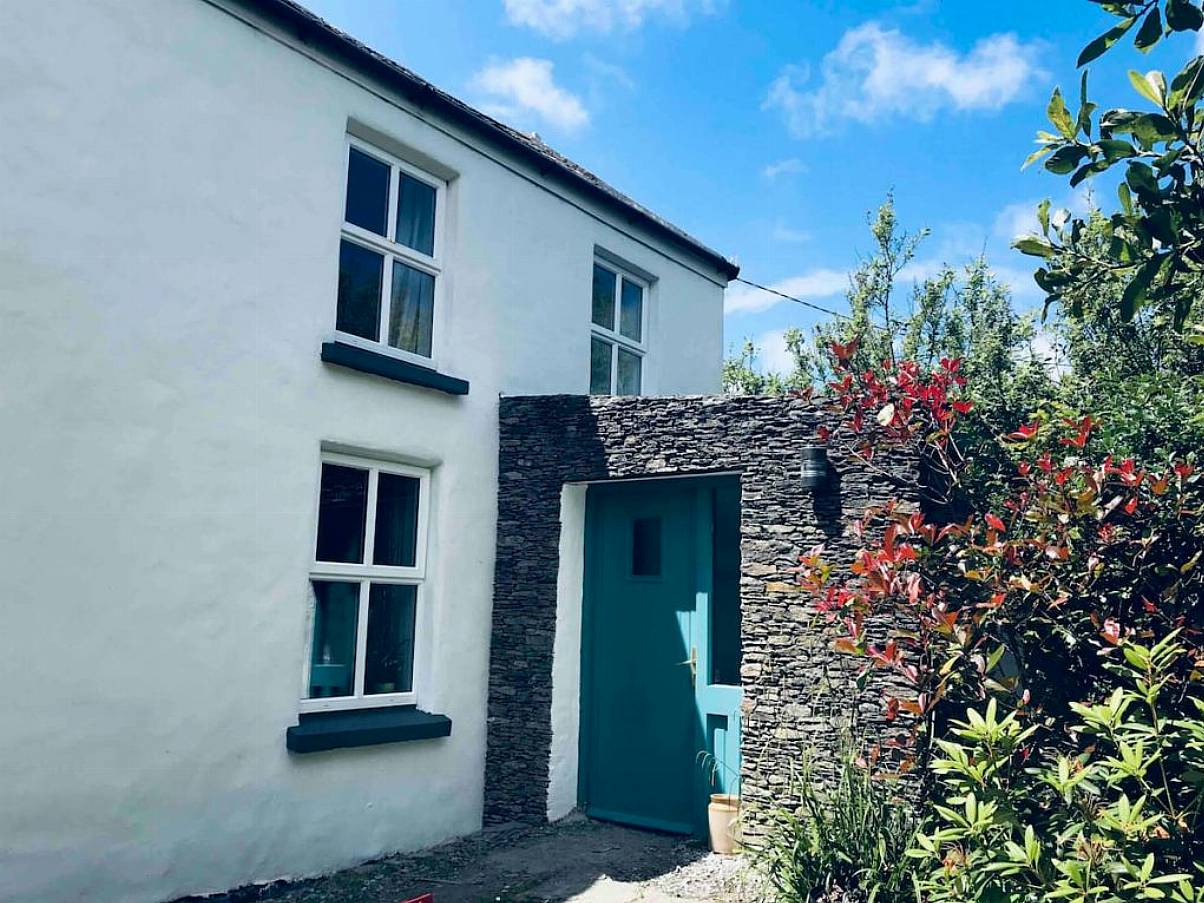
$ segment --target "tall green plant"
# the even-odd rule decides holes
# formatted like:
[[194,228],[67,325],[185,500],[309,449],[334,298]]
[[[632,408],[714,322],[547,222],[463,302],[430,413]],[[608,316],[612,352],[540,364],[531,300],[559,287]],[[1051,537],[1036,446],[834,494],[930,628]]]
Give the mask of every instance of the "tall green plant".
[[844,743],[835,776],[827,782],[817,778],[813,753],[804,757],[802,769],[791,787],[799,801],[798,806],[778,808],[768,813],[767,834],[753,852],[755,861],[767,878],[776,903],[813,903],[825,896],[841,893],[873,903],[899,903],[913,899],[909,860],[904,855],[911,844],[917,825],[910,800],[900,799],[895,783],[874,775],[871,763],[862,759],[851,742]]

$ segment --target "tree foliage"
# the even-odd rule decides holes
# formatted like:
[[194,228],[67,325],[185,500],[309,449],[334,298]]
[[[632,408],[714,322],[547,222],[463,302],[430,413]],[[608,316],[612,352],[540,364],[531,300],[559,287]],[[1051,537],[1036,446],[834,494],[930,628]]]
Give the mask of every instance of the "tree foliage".
[[[1038,147],[1024,165],[1043,159],[1047,171],[1068,177],[1072,187],[1114,168],[1123,168],[1124,178],[1117,190],[1118,209],[1094,224],[1063,209],[1052,213],[1047,200],[1037,210],[1042,234],[1023,237],[1014,244],[1019,251],[1046,260],[1034,277],[1047,296],[1047,307],[1058,302],[1076,319],[1084,316],[1080,295],[1098,281],[1123,280],[1123,289],[1115,302],[1119,319],[1127,324],[1148,304],[1180,331],[1186,330],[1204,291],[1204,131],[1204,56],[1197,56],[1169,79],[1160,71],[1129,71],[1130,82],[1144,104],[1142,109],[1114,108],[1096,116],[1098,105],[1089,100],[1087,72],[1082,75],[1077,108],[1072,112],[1060,89],[1055,89],[1046,112],[1054,130],[1038,132]],[[1204,15],[1194,0],[1143,0],[1139,2],[1091,0],[1121,20],[1084,49],[1078,61],[1081,67],[1101,56],[1136,27],[1134,45],[1145,53],[1171,32],[1196,32],[1204,28]]]
[[[822,324],[796,354],[807,384],[821,383],[839,420],[833,436],[871,467],[897,451],[919,452],[935,475],[912,486],[926,502],[920,509],[899,503],[867,511],[853,527],[861,546],[847,560],[829,561],[820,546],[799,556],[798,588],[831,627],[837,650],[861,660],[864,686],[873,671],[891,674],[880,701],[886,718],[900,727],[887,742],[897,753],[880,761],[925,775],[924,825],[910,851],[918,900],[1204,901],[1204,587],[1204,303],[1204,244],[1200,102],[1204,57],[1171,78],[1134,74],[1132,81],[1153,110],[1097,112],[1084,87],[1074,114],[1057,91],[1048,111],[1057,132],[1043,133],[1037,158],[1075,184],[1115,167],[1125,170],[1116,213],[1038,210],[1041,232],[1016,244],[1045,262],[1036,277],[1059,314],[1039,337],[981,261],[960,273],[947,269],[916,287],[902,315],[889,294],[917,245],[900,231],[889,202],[873,221],[876,250],[850,285],[851,319]],[[1147,50],[1170,31],[1198,31],[1204,23],[1197,0],[1090,1],[1121,20],[1084,50],[1081,65],[1097,58],[1133,30],[1138,49]],[[1031,346],[1038,337],[1066,354],[1055,370],[1039,361]]]
[[914,284],[907,299],[900,298],[900,280],[929,233],[926,229],[909,231],[900,223],[893,197],[889,196],[867,220],[874,248],[852,272],[847,297],[849,315],[833,317],[814,326],[809,337],[799,328],[787,329],[783,337],[792,365],[788,374],[764,374],[755,367],[758,350],[749,339],[724,365],[725,391],[772,394],[826,385],[837,377],[829,351],[833,343],[853,348],[848,368],[863,372],[900,359],[912,360],[923,368],[932,368],[943,358],[962,360],[963,373],[982,396],[975,399],[980,428],[989,433],[1031,413],[1033,399],[1048,395],[1052,382],[1033,346],[1038,334],[1032,318],[1015,313],[1008,290],[996,277],[984,257],[961,268],[942,266],[937,273]]
[[[1099,423],[1094,442],[1117,457],[1134,457],[1149,464],[1161,461],[1174,451],[1204,448],[1204,344],[1190,342],[1191,330],[1204,320],[1204,306],[1197,307],[1189,317],[1187,334],[1177,331],[1168,315],[1147,305],[1126,322],[1117,303],[1126,288],[1122,275],[1111,272],[1097,281],[1069,288],[1067,293],[1082,314],[1078,317],[1060,317],[1047,328],[1067,365],[1056,384],[1057,391],[1034,408],[1051,420],[1090,411]],[[1093,244],[1103,252],[1106,218],[1097,212],[1088,216],[1083,242]]]

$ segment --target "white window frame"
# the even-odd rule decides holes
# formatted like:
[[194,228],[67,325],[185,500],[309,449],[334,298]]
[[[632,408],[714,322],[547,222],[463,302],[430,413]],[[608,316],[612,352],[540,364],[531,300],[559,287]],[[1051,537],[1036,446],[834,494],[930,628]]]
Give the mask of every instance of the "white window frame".
[[[388,235],[384,237],[343,219],[340,238],[384,255],[378,335],[381,339],[374,341],[335,329],[335,337],[342,342],[354,345],[429,368],[436,368],[441,316],[444,304],[444,222],[448,182],[360,139],[348,134],[344,156],[342,191],[343,209],[345,214],[351,148],[355,149],[391,167],[389,196],[386,214],[386,230]],[[392,347],[388,342],[388,329],[394,260],[432,275],[435,281],[432,318],[431,357]],[[400,172],[435,188],[435,205],[433,255],[429,256],[395,241],[396,217],[400,191]]]
[[[616,285],[614,315],[615,328],[612,330],[593,322],[592,299],[592,286],[593,270],[591,266],[591,295],[590,312],[591,340],[596,337],[617,346],[611,355],[610,378],[608,395],[617,395],[618,363],[618,348],[622,348],[636,355],[641,359],[640,370],[640,387],[637,395],[644,395],[647,372],[646,368],[648,351],[649,317],[651,294],[651,282],[641,277],[603,257],[597,256],[592,263],[616,274]],[[621,304],[623,279],[642,288],[640,341],[636,341],[621,334]]]
[[[344,454],[323,452],[318,471],[319,488],[311,547],[310,581],[308,595],[307,637],[300,711],[305,712],[353,709],[417,704],[424,649],[422,628],[425,621],[426,567],[431,471],[425,468]],[[410,692],[364,695],[364,681],[370,587],[372,583],[390,583],[416,586],[412,688]],[[308,698],[313,651],[316,598],[311,585],[314,580],[359,581],[359,603],[357,613],[355,671],[352,696]],[[318,517],[321,513],[321,464],[334,464],[368,471],[363,564],[318,561],[316,557]],[[375,537],[377,489],[381,472],[419,479],[418,511],[414,567],[372,565]]]

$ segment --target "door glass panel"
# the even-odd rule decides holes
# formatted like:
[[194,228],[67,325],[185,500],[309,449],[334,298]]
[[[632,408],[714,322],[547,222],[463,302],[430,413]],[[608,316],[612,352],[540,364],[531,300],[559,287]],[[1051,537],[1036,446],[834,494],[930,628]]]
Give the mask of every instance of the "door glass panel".
[[641,384],[642,357],[621,348],[618,350],[617,373],[617,382],[616,395],[640,395]]
[[420,482],[417,478],[381,472],[378,479],[376,521],[373,557],[373,564],[412,567],[416,564],[416,550],[419,488]]
[[709,681],[713,684],[736,686],[740,684],[741,647],[740,560],[740,487],[737,480],[730,480],[715,489],[712,496],[713,512],[713,585],[710,624],[711,675]]
[[312,585],[314,594],[313,637],[308,698],[320,698],[351,695],[354,691],[355,655],[360,584],[355,582],[314,581]]
[[343,239],[340,246],[336,328],[340,331],[375,341],[378,339],[384,256],[352,242]]
[[383,236],[385,235],[390,186],[390,166],[353,147],[350,149],[345,208],[345,221]]
[[435,277],[429,274],[399,262],[394,262],[388,341],[391,346],[426,357],[431,357],[434,292]]
[[593,270],[592,309],[592,321],[597,325],[610,330],[614,330],[616,284],[617,274],[599,264],[595,264]]
[[613,345],[601,339],[593,337],[591,343],[590,380],[590,395],[605,395],[611,392],[611,357]]
[[635,518],[632,523],[632,547],[631,572],[633,576],[660,576],[662,567],[661,521],[659,517]]
[[316,553],[316,560],[330,562],[361,563],[363,558],[368,479],[368,470],[325,463],[322,466]]
[[401,172],[400,177],[395,239],[398,243],[433,257],[436,189],[432,186]]
[[410,692],[413,687],[413,660],[417,587],[411,585],[373,584],[370,589],[366,646],[364,690],[365,695]]
[[638,342],[642,340],[643,289],[644,288],[623,278],[620,309],[620,333],[624,336]]

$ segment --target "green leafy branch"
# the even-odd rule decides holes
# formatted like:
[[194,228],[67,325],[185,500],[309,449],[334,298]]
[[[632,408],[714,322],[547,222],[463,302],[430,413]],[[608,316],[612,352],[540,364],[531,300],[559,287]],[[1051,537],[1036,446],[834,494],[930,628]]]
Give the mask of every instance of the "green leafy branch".
[[[1038,132],[1038,148],[1025,161],[1025,167],[1043,159],[1046,171],[1068,177],[1071,188],[1118,166],[1124,166],[1124,179],[1117,189],[1118,209],[1104,220],[1104,242],[1085,240],[1088,223],[1062,209],[1051,214],[1048,200],[1037,210],[1042,232],[1018,239],[1014,246],[1023,253],[1047,261],[1033,276],[1047,296],[1046,309],[1069,296],[1071,316],[1082,317],[1073,300],[1085,286],[1120,275],[1127,281],[1119,302],[1122,321],[1129,322],[1147,303],[1171,315],[1175,329],[1182,332],[1201,291],[1204,260],[1204,117],[1200,105],[1204,92],[1204,55],[1191,60],[1169,82],[1161,71],[1129,72],[1132,86],[1153,110],[1111,109],[1096,117],[1098,105],[1088,100],[1087,73],[1083,74],[1077,111],[1071,112],[1060,89],[1054,90],[1046,112],[1054,130]],[[1159,0],[1137,3],[1091,0],[1123,20],[1083,49],[1080,66],[1102,55],[1141,20],[1134,46],[1146,52],[1170,32],[1204,28],[1204,13],[1189,0],[1166,0],[1165,9]]]

